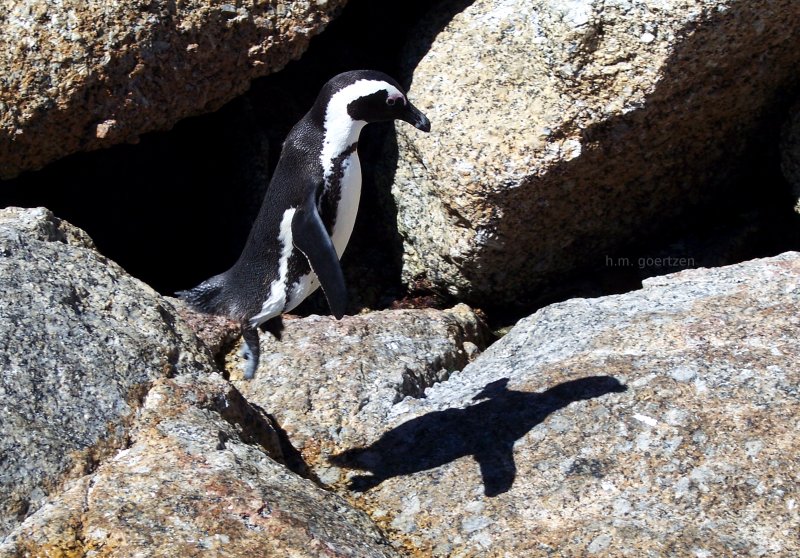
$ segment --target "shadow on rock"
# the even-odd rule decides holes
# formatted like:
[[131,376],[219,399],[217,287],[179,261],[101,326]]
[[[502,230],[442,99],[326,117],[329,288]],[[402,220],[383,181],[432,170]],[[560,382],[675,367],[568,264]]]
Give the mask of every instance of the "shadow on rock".
[[367,491],[389,478],[432,469],[471,454],[480,466],[486,496],[496,496],[510,490],[517,473],[512,451],[514,443],[552,413],[576,401],[590,399],[614,392],[624,392],[627,388],[611,376],[593,376],[562,383],[541,393],[532,393],[508,390],[508,378],[489,383],[473,400],[486,400],[463,409],[450,409],[429,413],[398,426],[367,447],[351,449],[330,458],[331,463],[341,467],[369,471],[372,475],[358,475],[351,480],[349,488],[356,491]]

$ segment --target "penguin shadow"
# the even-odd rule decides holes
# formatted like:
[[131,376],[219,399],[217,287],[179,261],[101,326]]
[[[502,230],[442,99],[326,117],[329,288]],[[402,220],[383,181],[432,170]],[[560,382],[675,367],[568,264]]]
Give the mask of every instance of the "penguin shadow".
[[561,383],[539,394],[507,389],[508,377],[486,385],[472,400],[480,402],[463,409],[455,408],[432,412],[404,423],[386,433],[367,447],[352,448],[329,458],[330,463],[340,467],[370,472],[351,479],[348,488],[358,492],[367,491],[389,478],[407,475],[436,468],[468,455],[473,457],[479,466],[486,496],[495,497],[511,489],[517,475],[513,454],[514,443],[551,414],[575,402],[626,391],[627,387],[611,376],[592,376]]

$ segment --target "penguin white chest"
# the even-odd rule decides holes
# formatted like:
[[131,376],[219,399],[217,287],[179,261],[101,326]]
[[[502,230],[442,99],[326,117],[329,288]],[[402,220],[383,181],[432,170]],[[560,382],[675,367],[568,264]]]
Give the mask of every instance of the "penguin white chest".
[[336,215],[331,237],[338,257],[341,258],[351,236],[354,227],[360,199],[362,177],[359,158],[356,150],[343,162],[343,170],[340,187],[340,195],[336,210]]
[[[343,162],[341,180],[338,186],[339,196],[335,211],[335,218],[331,236],[337,256],[341,258],[352,234],[360,201],[361,185],[361,172],[360,163],[356,150]],[[311,272],[300,277],[292,286],[291,292],[284,311],[291,311],[319,287],[319,281],[315,273]]]

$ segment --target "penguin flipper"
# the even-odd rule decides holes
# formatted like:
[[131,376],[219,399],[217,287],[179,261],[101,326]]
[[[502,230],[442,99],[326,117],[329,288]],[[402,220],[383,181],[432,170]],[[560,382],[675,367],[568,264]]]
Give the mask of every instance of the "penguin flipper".
[[294,246],[305,255],[312,269],[318,278],[329,305],[331,312],[337,319],[341,319],[345,312],[347,301],[347,294],[343,275],[337,254],[331,239],[320,217],[315,204],[312,198],[295,212],[292,222],[292,235]]

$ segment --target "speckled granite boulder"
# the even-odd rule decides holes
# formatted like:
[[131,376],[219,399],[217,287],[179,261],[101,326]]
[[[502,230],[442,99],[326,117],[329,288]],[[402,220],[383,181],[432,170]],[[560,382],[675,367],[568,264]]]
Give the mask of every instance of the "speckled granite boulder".
[[396,543],[425,556],[605,556],[609,557],[718,556],[796,556],[800,554],[800,443],[796,433],[800,408],[800,253],[789,254],[717,269],[699,269],[647,280],[642,291],[594,299],[577,299],[549,306],[524,320],[459,373],[426,389],[426,398],[405,398],[390,406],[369,402],[382,413],[369,416],[369,423],[348,425],[351,431],[374,434],[367,445],[350,443],[346,431],[337,436],[341,451],[333,460],[337,465],[351,467],[350,487],[375,520],[386,526]]
[[269,335],[262,335],[261,360],[255,379],[243,381],[237,362],[230,362],[233,382],[248,400],[273,414],[293,445],[323,482],[333,484],[342,480],[345,471],[331,467],[326,459],[334,448],[344,443],[367,443],[394,404],[408,396],[420,396],[428,386],[448,378],[452,371],[461,369],[487,345],[487,332],[484,324],[466,305],[459,305],[449,310],[389,310],[345,317],[340,322],[328,316],[312,316],[301,319],[286,320],[280,342]]
[[791,110],[782,130],[781,145],[781,167],[786,180],[790,183],[795,202],[795,211],[800,214],[800,101]]
[[150,385],[157,379],[186,372],[215,370],[213,360],[188,327],[174,317],[172,306],[156,292],[95,251],[86,233],[54,217],[45,208],[26,210],[11,208],[0,211],[0,410],[0,536],[38,508],[45,496],[58,488],[63,478],[84,474],[104,458],[127,444],[131,422]]
[[247,89],[252,79],[278,70],[305,50],[311,37],[321,31],[347,0],[221,2],[206,0],[171,1],[163,0],[97,2],[28,0],[5,0],[0,21],[0,178],[11,178],[23,170],[34,169],[67,154],[133,141],[144,132],[168,128],[183,117],[213,110]]
[[421,136],[398,125],[399,162],[393,185],[400,232],[405,242],[404,277],[409,283],[418,280],[479,305],[513,303],[575,268],[601,266],[606,255],[635,236],[645,234],[686,207],[719,192],[745,148],[753,130],[782,87],[797,81],[800,59],[796,31],[800,26],[800,3],[794,0],[683,0],[663,3],[632,0],[480,0],[451,2],[451,13],[468,5],[449,21],[437,17],[438,6],[415,39],[408,57],[416,62],[410,95],[433,123],[433,132]]
[[219,374],[210,354],[166,300],[96,252],[88,236],[43,209],[25,210],[11,208],[0,211],[0,362],[3,366],[0,387],[0,519],[0,556],[187,556],[210,552],[228,556],[387,557],[397,556],[372,521],[341,498],[296,475],[285,466],[284,444],[269,415],[251,404]]
[[72,483],[66,491],[30,517],[0,546],[1,556],[212,556],[245,557],[260,556],[386,558],[397,556],[365,513],[354,510],[345,500],[288,471],[272,458],[271,423],[245,403],[230,384],[217,375],[186,375],[158,380],[148,394],[132,435],[132,445],[101,464],[97,471]]

